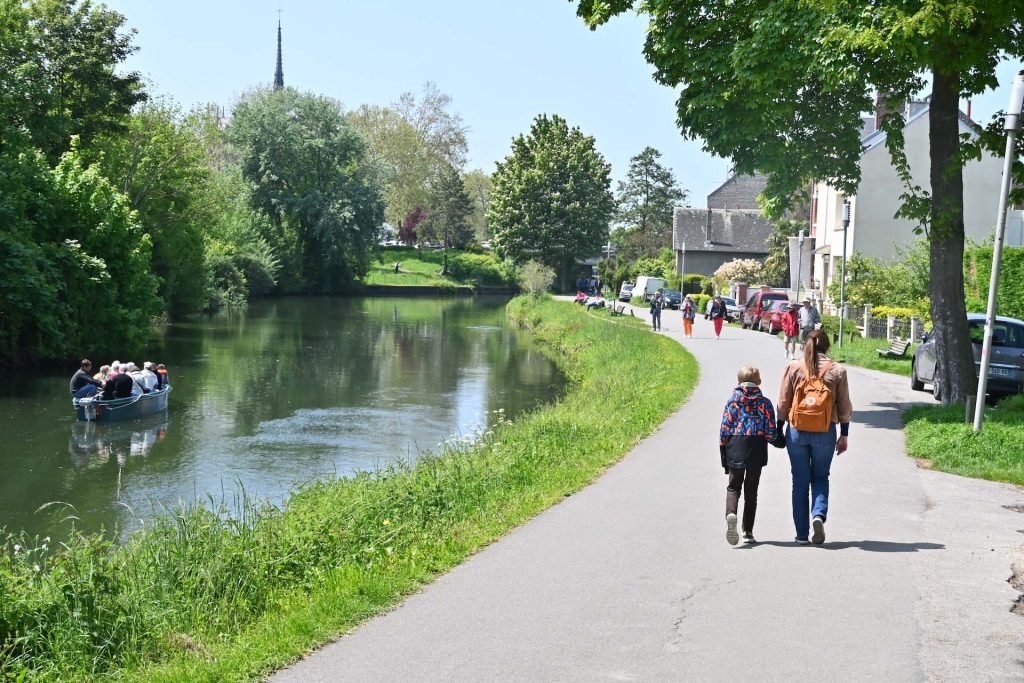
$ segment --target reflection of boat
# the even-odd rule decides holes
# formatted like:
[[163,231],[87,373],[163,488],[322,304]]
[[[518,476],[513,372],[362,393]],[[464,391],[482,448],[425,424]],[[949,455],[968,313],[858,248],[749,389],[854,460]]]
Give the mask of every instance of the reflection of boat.
[[167,405],[168,396],[172,388],[168,383],[163,389],[119,399],[105,400],[95,397],[72,399],[79,420],[100,422],[133,420],[165,410]]
[[69,451],[77,464],[92,467],[101,465],[116,459],[118,466],[124,466],[129,457],[146,456],[155,444],[166,436],[169,423],[166,415],[158,415],[138,421],[130,425],[98,425],[92,422],[77,422],[73,424],[69,446]]

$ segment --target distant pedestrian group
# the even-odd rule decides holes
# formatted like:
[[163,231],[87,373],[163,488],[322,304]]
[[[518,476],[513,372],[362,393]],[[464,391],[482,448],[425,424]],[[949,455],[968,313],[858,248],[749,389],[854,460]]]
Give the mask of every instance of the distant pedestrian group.
[[[738,371],[737,384],[725,405],[719,429],[720,459],[728,479],[726,490],[726,538],[729,544],[756,543],[753,534],[761,469],[768,464],[768,445],[786,449],[790,461],[792,481],[792,512],[796,544],[822,544],[825,540],[825,524],[828,518],[830,469],[833,457],[847,451],[852,408],[846,371],[827,356],[831,344],[824,331],[811,329],[806,335],[802,358],[788,364],[781,379],[777,415],[771,401],[762,394],[760,372],[756,367],[746,366]],[[741,494],[743,501],[742,521],[738,517]]]

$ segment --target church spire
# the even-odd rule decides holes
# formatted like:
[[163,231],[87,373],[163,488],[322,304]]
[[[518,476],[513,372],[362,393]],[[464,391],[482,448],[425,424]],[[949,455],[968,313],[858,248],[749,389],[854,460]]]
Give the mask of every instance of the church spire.
[[277,53],[276,68],[274,77],[273,88],[276,90],[284,88],[284,82],[282,60],[282,43],[281,24],[280,15],[279,17],[277,36]]

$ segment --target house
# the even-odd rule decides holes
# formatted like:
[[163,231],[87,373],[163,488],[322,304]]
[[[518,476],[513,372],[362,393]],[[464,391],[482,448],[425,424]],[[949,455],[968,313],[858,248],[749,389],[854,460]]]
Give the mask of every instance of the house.
[[[825,183],[815,183],[812,198],[810,234],[817,238],[810,266],[814,287],[826,301],[829,283],[837,277],[843,252],[842,206],[846,199],[851,204],[849,229],[845,245],[847,256],[857,253],[885,261],[898,258],[900,249],[908,247],[922,238],[914,233],[915,221],[895,217],[904,187],[893,166],[885,144],[886,134],[878,128],[887,103],[880,98],[875,115],[864,119],[862,155],[860,159],[861,181],[854,196],[846,197]],[[1002,160],[985,152],[980,159],[969,161],[963,170],[964,192],[964,218],[966,237],[979,243],[993,235],[1001,182]],[[914,183],[930,191],[928,99],[898,107],[906,122],[904,127],[905,149]],[[1020,212],[1011,212],[1008,222],[1007,244],[1021,247]],[[962,111],[959,118],[961,135],[977,138],[980,128]]]
[[761,213],[757,199],[768,181],[765,176],[734,175],[708,195],[707,208],[676,207],[673,216],[673,245],[676,273],[712,275],[722,264],[735,259],[764,259],[768,254],[766,242],[771,230],[771,224]]

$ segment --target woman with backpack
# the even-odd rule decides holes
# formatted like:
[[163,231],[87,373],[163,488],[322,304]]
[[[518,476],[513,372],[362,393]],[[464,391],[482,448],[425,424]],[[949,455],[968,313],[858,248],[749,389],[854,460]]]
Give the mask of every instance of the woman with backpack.
[[[852,415],[852,407],[846,370],[827,356],[830,344],[827,334],[818,329],[808,334],[804,347],[803,359],[790,363],[784,373],[777,405],[780,432],[788,419],[789,428],[786,434],[786,446],[790,459],[793,484],[792,504],[797,543],[823,543],[825,539],[824,525],[828,514],[829,474],[833,456],[847,451],[849,425]],[[809,487],[811,502],[807,499]]]

